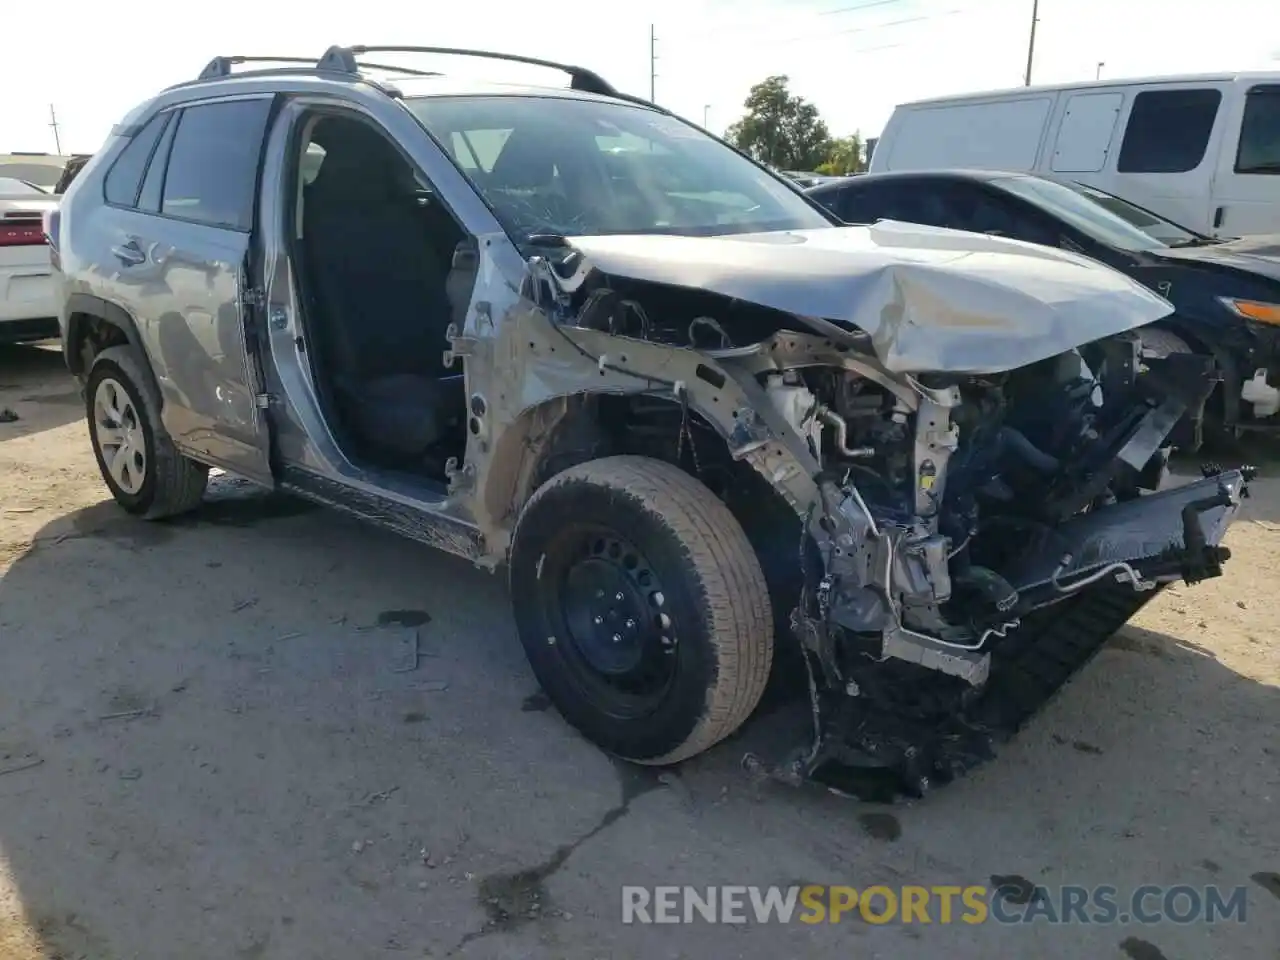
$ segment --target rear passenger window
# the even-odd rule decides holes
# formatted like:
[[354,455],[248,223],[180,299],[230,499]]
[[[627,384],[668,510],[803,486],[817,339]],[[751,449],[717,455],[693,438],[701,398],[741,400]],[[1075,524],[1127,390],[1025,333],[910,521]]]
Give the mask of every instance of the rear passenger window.
[[847,223],[873,223],[881,219],[904,219],[902,193],[901,185],[896,183],[867,184],[859,189],[849,190],[841,202],[840,215]]
[[134,135],[112,165],[105,178],[104,186],[105,198],[108,203],[130,207],[135,205],[144,173],[153,150],[171,116],[165,112],[154,117]]
[[1252,87],[1247,96],[1234,172],[1243,173],[1280,175],[1280,84]]
[[846,189],[837,197],[835,212],[844,222],[857,224],[872,223],[884,214],[877,212],[878,205],[868,190]]
[[1215,89],[1181,89],[1140,92],[1135,96],[1118,159],[1117,171],[1121,173],[1179,173],[1194,170],[1204,158],[1222,97],[1221,92]]
[[184,109],[173,138],[163,189],[162,212],[166,215],[216,226],[247,230],[252,226],[257,172],[271,100],[265,98],[207,104]]

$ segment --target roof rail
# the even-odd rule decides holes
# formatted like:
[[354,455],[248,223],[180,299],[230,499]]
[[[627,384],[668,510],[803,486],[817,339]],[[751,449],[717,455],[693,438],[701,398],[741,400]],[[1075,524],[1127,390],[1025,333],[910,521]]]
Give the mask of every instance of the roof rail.
[[[218,79],[231,76],[233,66],[249,63],[280,63],[304,65],[312,70],[333,69],[311,57],[275,56],[248,56],[236,55],[216,57],[208,63],[198,76],[198,80]],[[412,76],[440,76],[437,71],[426,71],[394,65],[357,61],[356,68],[387,71]],[[340,72],[351,72],[344,69]]]
[[311,58],[280,56],[246,56],[237,55],[214,57],[204,68],[198,76],[199,81],[227,77],[231,75],[233,66],[248,63],[287,63],[306,64],[314,66],[315,60]]
[[595,72],[585,68],[542,59],[519,55],[470,49],[426,46],[334,46],[329,49],[317,64],[318,69],[355,74],[364,66],[372,66],[358,62],[355,57],[368,53],[394,52],[435,54],[489,59],[520,63],[558,70],[569,75],[571,89],[622,99],[634,99],[629,96],[622,94]]

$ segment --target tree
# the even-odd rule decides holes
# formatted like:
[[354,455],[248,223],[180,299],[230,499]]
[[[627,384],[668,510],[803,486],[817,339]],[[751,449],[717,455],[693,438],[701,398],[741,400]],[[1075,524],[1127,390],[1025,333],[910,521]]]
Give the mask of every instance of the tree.
[[726,139],[758,161],[780,170],[811,170],[826,158],[829,132],[814,105],[789,92],[787,75],[775,75],[753,86],[744,103],[746,115],[727,130]]
[[830,140],[825,161],[816,167],[816,172],[831,175],[840,176],[863,171],[863,143],[859,132],[849,136]]

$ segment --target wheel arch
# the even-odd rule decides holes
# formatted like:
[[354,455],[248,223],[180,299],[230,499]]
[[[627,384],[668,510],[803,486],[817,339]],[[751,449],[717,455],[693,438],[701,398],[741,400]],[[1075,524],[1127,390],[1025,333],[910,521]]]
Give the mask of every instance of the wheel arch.
[[[630,403],[638,399],[673,416],[687,415],[690,429],[699,429],[703,437],[714,435],[718,442],[715,452],[740,470],[760,476],[780,498],[786,499],[782,490],[744,457],[733,457],[735,438],[725,424],[723,413],[697,401],[691,391],[685,408],[675,397],[639,391],[601,394],[564,394],[547,398],[525,409],[505,428],[490,448],[484,484],[479,493],[483,511],[496,522],[509,526],[532,494],[556,473],[579,463],[609,455],[644,453],[628,442],[629,430],[637,418]],[[654,456],[674,463],[672,457]]]
[[[734,438],[719,418],[722,412],[689,401],[687,412],[691,443],[697,443],[699,463],[690,455],[677,456],[676,433],[685,411],[675,397],[638,391],[627,393],[560,395],[526,409],[502,434],[491,450],[486,484],[479,492],[479,507],[493,520],[501,539],[489,538],[491,549],[506,556],[517,518],[530,497],[558,473],[587,461],[624,454],[648,456],[674,465],[714,490],[742,526],[758,557],[777,611],[788,616],[800,586],[798,557],[804,517],[792,504],[793,491],[777,476],[759,468],[761,461],[733,455]],[[658,445],[644,443],[642,435],[658,430]],[[648,410],[637,414],[635,402],[641,401]]]
[[1153,323],[1151,327],[1169,332],[1186,342],[1193,350],[1213,356],[1223,374],[1223,381],[1210,397],[1206,408],[1212,409],[1216,398],[1220,406],[1224,425],[1233,425],[1239,421],[1241,379],[1238,365],[1231,351],[1222,345],[1213,343],[1203,335],[1203,329],[1187,318],[1176,313]]
[[[64,359],[70,372],[80,378],[87,376],[95,356],[110,346],[128,346],[133,348],[141,360],[149,361],[135,318],[119,305],[90,294],[74,293],[69,296],[66,307],[68,321],[63,343]],[[142,371],[157,396],[161,396],[158,382],[149,362],[143,362]]]

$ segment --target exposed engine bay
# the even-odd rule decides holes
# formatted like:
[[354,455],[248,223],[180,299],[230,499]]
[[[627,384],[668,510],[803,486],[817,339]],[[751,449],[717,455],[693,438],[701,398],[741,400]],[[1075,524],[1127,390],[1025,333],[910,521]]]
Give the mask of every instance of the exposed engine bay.
[[[1252,472],[1206,468],[1199,482],[1169,484],[1170,449],[1198,446],[1199,418],[1218,378],[1213,358],[1186,353],[1145,360],[1134,327],[1044,355],[1019,367],[980,373],[891,370],[868,332],[710,291],[593,273],[590,283],[565,284],[563,265],[553,276],[560,322],[622,338],[671,344],[698,352],[740,385],[753,405],[738,422],[745,436],[748,412],[801,443],[817,493],[809,503],[791,502],[805,522],[796,558],[805,580],[789,623],[805,652],[813,711],[814,741],[781,764],[752,763],[794,783],[830,761],[895,768],[911,793],[962,771],[988,754],[992,738],[1012,732],[1164,584],[1218,577],[1230,551],[1219,545]],[[749,456],[748,442],[734,456]]]

